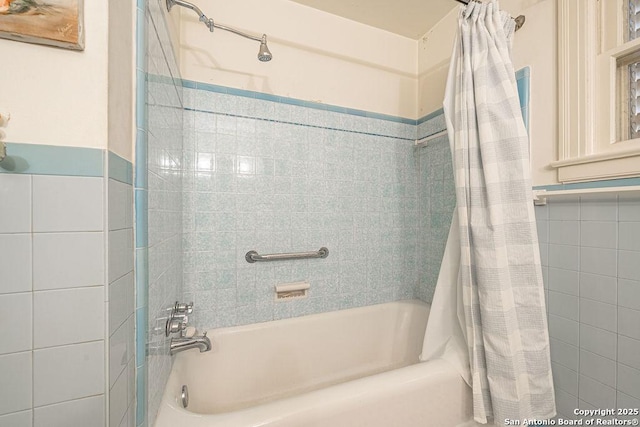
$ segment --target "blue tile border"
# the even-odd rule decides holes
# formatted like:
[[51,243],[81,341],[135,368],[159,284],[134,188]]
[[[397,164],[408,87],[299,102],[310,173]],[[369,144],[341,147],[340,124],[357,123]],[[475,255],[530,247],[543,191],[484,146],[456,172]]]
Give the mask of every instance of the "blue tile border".
[[104,177],[104,154],[105,150],[85,147],[73,147],[16,143],[7,143],[7,157],[0,164],[0,173],[73,176]]
[[[147,368],[145,364],[136,367],[136,426],[141,426],[146,425],[146,421],[147,381]],[[136,314],[140,315],[139,313]]]
[[439,109],[434,111],[417,120],[417,124],[419,125],[427,121],[444,114],[444,110],[445,109],[441,108]]
[[136,249],[148,247],[148,191],[143,189],[136,188],[134,191],[135,217],[135,228],[136,226],[135,245]]
[[184,111],[207,113],[239,118],[244,118],[248,119],[264,121],[300,126],[322,129],[365,135],[392,139],[396,140],[415,141],[415,138],[407,138],[398,136],[381,134],[377,133],[346,129],[303,123],[273,119],[256,117],[238,114],[214,112],[192,108],[185,107]]
[[530,74],[529,67],[525,67],[516,73],[516,79],[518,91],[520,102],[520,107],[523,108],[528,107],[530,100]]
[[136,136],[135,159],[136,159],[134,180],[136,189],[148,189],[147,153],[148,149],[148,136],[146,131],[142,129],[137,129]]
[[119,156],[111,151],[108,151],[108,177],[126,184],[133,185],[133,166],[131,162]]
[[594,181],[577,183],[534,186],[532,190],[540,190],[553,191],[568,190],[606,188],[615,187],[636,186],[640,185],[640,178],[624,178],[622,179],[618,179],[598,181]]
[[263,93],[200,82],[193,81],[182,79],[182,87],[188,88],[239,96],[269,101],[297,106],[301,106],[314,109],[353,115],[363,117],[382,120],[411,125],[417,125],[417,120],[368,111],[309,101]]
[[524,123],[528,132],[530,128],[529,112],[530,98],[530,67],[524,67],[516,72],[516,81],[520,104],[521,111]]
[[[136,98],[135,111],[136,115],[135,168],[133,180],[136,188],[147,188],[147,134],[148,122],[147,95],[147,50],[148,46],[147,33],[147,0],[136,0]],[[136,301],[135,320],[136,324],[135,333],[135,355],[136,359],[135,404],[136,417],[135,425],[139,427],[147,427],[147,373],[146,358],[148,286],[148,248],[135,249],[135,293]],[[147,205],[142,206],[138,205],[138,201],[134,199],[135,215],[135,241],[146,239],[148,212],[143,212]]]

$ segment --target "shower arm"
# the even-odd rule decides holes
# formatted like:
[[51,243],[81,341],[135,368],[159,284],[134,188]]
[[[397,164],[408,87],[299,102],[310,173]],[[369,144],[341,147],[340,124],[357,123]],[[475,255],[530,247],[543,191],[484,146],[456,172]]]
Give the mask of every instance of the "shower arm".
[[254,41],[263,42],[265,38],[265,34],[261,37],[249,35],[239,30],[226,26],[214,23],[213,19],[209,18],[195,5],[186,1],[182,0],[166,0],[167,11],[170,11],[172,7],[176,5],[190,9],[194,11],[199,17],[199,21],[202,22],[209,28],[210,32],[213,32],[215,28],[230,32]]

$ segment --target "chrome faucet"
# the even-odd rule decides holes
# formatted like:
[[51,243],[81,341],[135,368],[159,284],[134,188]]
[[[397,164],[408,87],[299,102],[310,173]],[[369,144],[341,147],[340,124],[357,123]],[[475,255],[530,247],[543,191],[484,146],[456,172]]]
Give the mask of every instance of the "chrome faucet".
[[176,353],[198,347],[200,351],[200,353],[210,351],[212,347],[210,339],[206,335],[206,330],[202,336],[172,338],[170,344],[170,355],[175,355]]

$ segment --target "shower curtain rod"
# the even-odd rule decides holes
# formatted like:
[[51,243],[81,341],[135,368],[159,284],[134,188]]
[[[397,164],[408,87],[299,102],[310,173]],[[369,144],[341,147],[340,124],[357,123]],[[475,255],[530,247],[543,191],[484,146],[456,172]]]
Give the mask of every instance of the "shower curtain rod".
[[[511,18],[515,20],[515,31],[518,31],[524,25],[526,18],[524,15],[520,15],[515,18]],[[467,5],[471,2],[476,2],[481,3],[481,1],[477,0],[454,0],[456,1],[463,4]]]

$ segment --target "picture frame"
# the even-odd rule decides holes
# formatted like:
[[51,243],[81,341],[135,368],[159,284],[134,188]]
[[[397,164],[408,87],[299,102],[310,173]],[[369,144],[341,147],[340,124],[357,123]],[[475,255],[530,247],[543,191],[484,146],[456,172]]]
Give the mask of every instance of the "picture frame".
[[83,0],[0,0],[0,38],[24,42],[48,45],[75,50],[84,50]]

